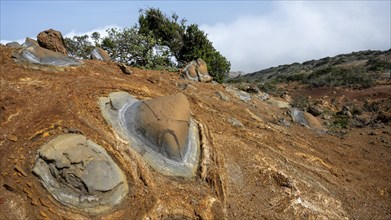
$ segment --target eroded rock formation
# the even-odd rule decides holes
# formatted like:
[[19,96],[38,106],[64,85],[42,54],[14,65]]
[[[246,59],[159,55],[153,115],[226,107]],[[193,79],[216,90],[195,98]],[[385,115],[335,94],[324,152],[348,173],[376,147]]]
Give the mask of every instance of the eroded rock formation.
[[61,32],[51,29],[40,32],[37,36],[37,40],[40,46],[44,48],[52,51],[61,53],[65,55],[67,55],[67,51],[65,47],[64,40],[62,35]]
[[38,153],[33,171],[40,179],[43,186],[50,192],[52,196],[62,204],[96,214],[106,211],[117,205],[124,199],[128,192],[128,186],[125,174],[121,170],[118,166],[103,148],[80,134],[64,134],[53,139],[43,146],[41,148]]
[[207,65],[205,61],[200,58],[199,59],[191,61],[190,63],[186,65],[186,66],[182,71],[183,76],[187,79],[192,80],[203,82],[209,82],[213,80],[213,79],[209,74],[207,69]]

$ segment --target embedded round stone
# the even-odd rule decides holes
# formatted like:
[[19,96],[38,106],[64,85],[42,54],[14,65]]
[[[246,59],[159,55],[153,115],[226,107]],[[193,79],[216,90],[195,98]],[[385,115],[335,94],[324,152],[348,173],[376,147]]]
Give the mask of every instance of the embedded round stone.
[[91,141],[86,139],[83,135],[77,134],[65,134],[57,137],[42,146],[38,153],[33,171],[40,179],[42,184],[51,194],[56,200],[65,205],[95,214],[103,212],[108,210],[122,201],[128,192],[128,186],[125,175],[118,166],[102,147]]
[[[190,106],[188,101],[182,93],[179,93],[174,95],[156,98],[142,101],[137,111],[136,121],[135,124],[137,132],[150,142],[151,146],[149,147],[153,148],[163,155],[175,161],[182,161],[188,148],[186,144],[189,130],[190,116]],[[131,118],[124,118],[127,120]]]
[[165,96],[141,101],[124,92],[115,92],[106,97],[100,98],[100,105],[103,116],[112,127],[119,137],[128,141],[130,147],[140,154],[143,159],[156,171],[169,176],[193,177],[197,171],[200,152],[200,144],[198,126],[197,122],[190,116],[190,105],[185,95],[181,93],[169,96]]

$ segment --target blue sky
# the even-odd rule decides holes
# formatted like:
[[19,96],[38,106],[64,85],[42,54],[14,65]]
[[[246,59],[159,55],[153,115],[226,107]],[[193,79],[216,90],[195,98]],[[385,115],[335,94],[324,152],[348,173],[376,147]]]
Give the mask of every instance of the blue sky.
[[140,9],[151,7],[159,8],[168,15],[174,12],[188,20],[188,24],[197,23],[206,32],[216,48],[232,62],[232,70],[239,70],[250,72],[277,65],[314,59],[361,50],[386,50],[391,48],[391,1],[243,1],[16,1],[7,1],[1,0],[1,26],[0,39],[2,43],[13,41],[22,41],[27,37],[35,38],[39,32],[51,28],[61,31],[65,37],[98,31],[103,33],[108,26],[127,27],[134,25],[137,21]]

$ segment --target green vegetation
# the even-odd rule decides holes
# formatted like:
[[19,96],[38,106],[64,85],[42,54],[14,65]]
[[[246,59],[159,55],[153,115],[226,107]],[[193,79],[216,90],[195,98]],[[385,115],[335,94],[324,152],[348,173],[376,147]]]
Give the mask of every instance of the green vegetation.
[[151,36],[155,39],[159,40],[164,45],[168,46],[178,61],[180,66],[190,61],[198,58],[202,58],[207,63],[209,74],[214,77],[215,80],[221,83],[226,78],[230,68],[230,62],[218,52],[207,38],[207,36],[196,24],[186,25],[186,20],[184,19],[178,21],[178,17],[175,13],[169,18],[158,9],[151,8],[141,12],[139,19],[140,33],[144,35]]
[[299,109],[303,111],[307,111],[308,107],[309,109],[310,103],[308,99],[308,97],[301,96],[295,99],[290,103],[292,107],[294,107]]
[[151,69],[166,69],[171,70],[182,67],[187,63],[198,58],[202,58],[207,63],[209,73],[218,82],[223,82],[227,76],[230,69],[230,62],[216,50],[208,39],[206,34],[195,24],[187,25],[185,19],[179,20],[179,16],[174,13],[169,17],[164,14],[158,9],[151,8],[144,10],[140,10],[138,25],[120,30],[113,28],[106,30],[109,36],[102,38],[96,32],[91,35],[77,36],[65,39],[65,43],[70,56],[85,59],[90,58],[90,53],[96,46],[101,47],[107,51],[113,60],[135,66]]
[[315,87],[319,87],[326,86],[330,87],[339,86],[345,86],[352,87],[367,88],[373,86],[375,83],[375,78],[372,73],[372,75],[366,73],[365,70],[357,68],[349,69],[342,68],[338,67],[329,67],[317,70],[307,76],[306,78],[302,79],[303,83],[309,84]]
[[378,81],[389,80],[389,75],[391,71],[391,63],[388,58],[391,54],[391,50],[383,51],[374,51],[368,50],[366,51],[353,52],[349,54],[343,54],[332,57],[327,57],[317,60],[311,60],[301,63],[295,63],[273,67],[256,72],[234,78],[229,80],[230,83],[234,83],[243,81],[250,82],[261,82],[265,83],[273,81],[280,83],[298,82],[313,87],[331,87],[338,86],[358,88],[367,88],[375,85]]

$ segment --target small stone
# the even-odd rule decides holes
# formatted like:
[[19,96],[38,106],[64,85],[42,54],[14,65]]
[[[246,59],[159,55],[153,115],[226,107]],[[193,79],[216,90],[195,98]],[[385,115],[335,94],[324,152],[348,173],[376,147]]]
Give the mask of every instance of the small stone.
[[221,91],[217,91],[216,94],[219,98],[225,101],[230,101],[228,97],[223,93]]
[[243,128],[244,126],[238,119],[234,118],[231,118],[227,120],[233,125],[233,126]]
[[119,68],[120,68],[122,72],[129,75],[132,74],[132,70],[126,65],[122,63],[119,63],[117,64]]
[[10,134],[12,135],[8,135],[7,138],[7,139],[11,141],[16,142],[18,139],[16,135]]
[[367,134],[373,136],[374,136],[378,134],[374,131],[372,131]]
[[23,175],[25,178],[27,175],[27,174],[19,165],[15,165],[15,167],[14,167],[16,171]]

